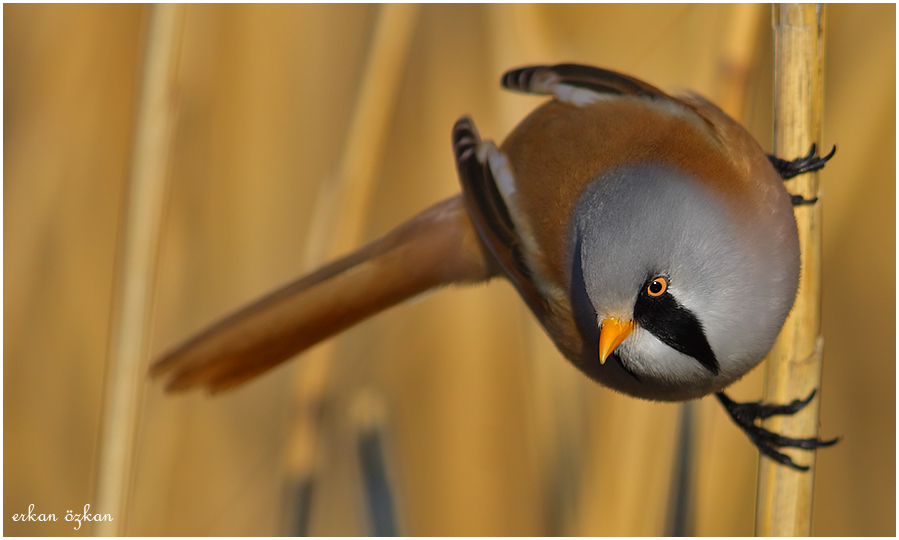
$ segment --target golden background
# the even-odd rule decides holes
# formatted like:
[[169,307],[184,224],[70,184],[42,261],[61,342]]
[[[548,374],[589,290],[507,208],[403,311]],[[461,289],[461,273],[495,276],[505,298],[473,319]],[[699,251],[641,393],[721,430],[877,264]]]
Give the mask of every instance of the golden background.
[[[373,318],[337,338],[316,451],[316,484],[308,532],[318,535],[369,535],[354,445],[360,396],[383,405],[388,465],[402,533],[413,535],[665,535],[679,406],[648,403],[614,394],[583,379],[552,347],[508,283],[489,285],[438,291]],[[146,7],[138,5],[4,5],[4,533],[12,535],[88,534],[65,523],[17,523],[10,518],[29,509],[61,516],[92,501],[118,238],[130,156]],[[222,315],[301,274],[318,188],[339,170],[375,26],[384,8],[376,5],[191,6],[187,8],[179,63],[178,115],[160,254],[151,353],[155,356]],[[460,115],[472,114],[483,137],[499,140],[541,99],[504,92],[497,83],[503,70],[523,64],[574,61],[620,70],[670,90],[691,88],[724,105],[735,103],[732,82],[746,79],[744,106],[731,109],[769,150],[771,145],[771,29],[769,6],[670,5],[427,5],[412,10],[415,24],[393,95],[385,141],[378,155],[363,240],[376,238],[427,206],[458,191],[449,140],[451,126]],[[827,350],[821,395],[821,436],[843,436],[838,446],[817,452],[814,535],[895,535],[895,5],[828,6],[824,144],[840,149],[821,177],[824,218],[823,324]],[[164,395],[158,383],[145,383],[126,533],[139,535],[271,535],[283,533],[285,479],[301,359],[221,397]],[[710,397],[698,403],[690,534],[752,535],[757,452]],[[732,389],[737,400],[760,397],[760,368]],[[735,36],[756,44],[745,65],[731,63]]]

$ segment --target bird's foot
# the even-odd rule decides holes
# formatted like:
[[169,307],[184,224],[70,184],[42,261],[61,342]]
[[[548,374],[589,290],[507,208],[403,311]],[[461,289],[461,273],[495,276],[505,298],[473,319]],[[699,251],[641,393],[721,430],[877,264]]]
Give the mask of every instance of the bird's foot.
[[735,402],[722,392],[715,393],[725,409],[738,426],[745,432],[756,447],[765,455],[784,465],[800,471],[807,471],[810,467],[797,464],[787,455],[777,451],[783,447],[790,447],[811,450],[835,444],[840,439],[824,440],[813,438],[794,438],[786,437],[770,431],[756,424],[755,421],[778,415],[792,415],[806,407],[817,393],[813,390],[805,400],[795,400],[788,404],[784,405],[762,403],[761,401],[741,403]]
[[833,157],[836,151],[836,145],[825,157],[816,156],[817,146],[814,142],[806,156],[790,160],[786,160],[773,155],[768,155],[769,160],[784,181],[804,173],[815,171],[823,168],[828,161]]

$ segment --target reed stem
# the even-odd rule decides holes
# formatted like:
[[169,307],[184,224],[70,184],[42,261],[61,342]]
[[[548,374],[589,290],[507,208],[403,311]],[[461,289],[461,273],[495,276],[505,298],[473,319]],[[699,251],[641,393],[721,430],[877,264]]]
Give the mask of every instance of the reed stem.
[[97,522],[92,531],[97,536],[124,535],[131,483],[135,436],[139,414],[139,406],[148,349],[157,256],[170,152],[176,117],[174,89],[184,7],[176,4],[155,4],[150,7],[136,118],[125,212],[119,250],[115,302],[111,324],[104,406],[102,413],[95,496],[92,508],[103,514],[110,514],[113,520]]
[[[822,125],[824,46],[824,6],[820,4],[775,4],[773,14],[775,43],[774,154],[789,159],[805,155],[813,142],[820,144]],[[794,307],[766,363],[764,402],[785,403],[807,396],[820,386],[824,343],[821,337],[821,202],[794,208],[799,232],[802,267],[799,291]],[[760,457],[756,511],[756,536],[808,536],[811,529],[815,452],[786,450],[797,462],[811,466],[809,472],[801,472],[778,464],[768,458]],[[808,407],[795,415],[770,418],[763,423],[767,429],[793,437],[816,437],[818,428],[820,392]],[[818,174],[802,174],[787,184],[789,192],[809,198],[818,197]]]

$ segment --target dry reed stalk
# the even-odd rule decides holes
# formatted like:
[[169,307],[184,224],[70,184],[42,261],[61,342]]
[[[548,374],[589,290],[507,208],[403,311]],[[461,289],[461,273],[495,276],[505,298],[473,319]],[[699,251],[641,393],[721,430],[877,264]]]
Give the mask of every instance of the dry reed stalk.
[[[370,50],[355,103],[351,122],[336,177],[322,185],[307,243],[306,264],[309,269],[358,247],[361,240],[377,175],[384,152],[391,123],[420,7],[412,4],[385,4],[380,8]],[[329,375],[334,356],[333,340],[306,353],[295,379],[292,432],[289,436],[286,461],[288,493],[305,493],[304,497],[311,497],[320,433],[320,413],[327,391]],[[308,522],[308,500],[304,500],[300,509],[288,507],[285,521],[288,529],[304,528]]]
[[[773,17],[775,41],[774,154],[789,159],[805,155],[813,142],[820,142],[822,126],[824,43],[824,6],[820,4],[776,4]],[[795,207],[803,262],[798,298],[773,350],[767,359],[764,401],[782,403],[805,397],[820,386],[824,343],[821,337],[821,206],[817,204]],[[808,472],[797,471],[760,457],[756,511],[756,534],[761,536],[810,535],[814,473],[814,452],[787,451],[801,462],[812,466]],[[803,410],[795,415],[768,419],[763,423],[767,429],[795,437],[815,437],[818,429],[819,399],[815,399]],[[803,174],[788,184],[790,191],[811,198],[818,196],[818,173]]]
[[184,7],[171,4],[155,4],[150,8],[140,86],[125,212],[119,250],[115,302],[111,324],[105,398],[102,419],[94,502],[95,511],[112,516],[113,521],[102,521],[93,526],[93,535],[124,535],[132,474],[134,442],[139,414],[139,406],[150,333],[153,295],[160,229],[164,206],[166,179],[176,114],[173,88],[176,75]]

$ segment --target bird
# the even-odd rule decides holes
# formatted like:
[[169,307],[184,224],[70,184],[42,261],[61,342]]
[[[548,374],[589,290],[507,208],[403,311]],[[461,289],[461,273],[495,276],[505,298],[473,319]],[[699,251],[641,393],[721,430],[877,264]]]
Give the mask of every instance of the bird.
[[373,315],[421,293],[450,284],[474,284],[500,277],[509,280],[562,355],[590,379],[615,391],[651,401],[687,401],[713,394],[763,454],[793,469],[807,470],[779,450],[784,447],[813,449],[834,444],[836,440],[786,437],[760,427],[756,419],[799,412],[815,395],[786,404],[733,402],[723,391],[759,364],[770,350],[795,301],[801,272],[798,233],[792,207],[818,202],[788,193],[783,180],[824,167],[837,150],[820,157],[814,144],[807,156],[790,160],[767,154],[749,132],[714,104],[695,93],[674,96],[629,75],[585,64],[530,65],[505,72],[500,84],[508,90],[550,97],[520,122],[499,145],[480,136],[472,119],[464,115],[454,125],[450,136],[462,193],[436,204],[376,240],[225,317],[163,355],[150,369],[151,377],[167,377],[170,392],[202,387],[214,393],[237,386]]

